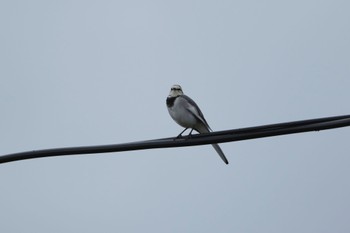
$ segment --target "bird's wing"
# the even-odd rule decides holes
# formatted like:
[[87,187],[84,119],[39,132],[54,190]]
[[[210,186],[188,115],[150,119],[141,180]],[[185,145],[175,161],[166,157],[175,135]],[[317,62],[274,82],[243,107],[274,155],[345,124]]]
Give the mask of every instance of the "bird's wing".
[[211,129],[204,117],[204,116],[197,104],[189,97],[185,95],[181,95],[180,97],[184,98],[187,102],[188,103],[186,107],[186,109],[202,122],[210,131]]
[[[203,114],[196,103],[189,97],[185,95],[181,95],[180,97],[182,97],[187,103],[185,107],[186,109],[198,119],[201,121],[206,128],[203,127],[200,133],[206,132],[210,132],[208,131],[211,130],[208,124],[205,119]],[[223,161],[227,164],[229,163],[226,157],[221,149],[218,144],[212,144],[212,145]]]

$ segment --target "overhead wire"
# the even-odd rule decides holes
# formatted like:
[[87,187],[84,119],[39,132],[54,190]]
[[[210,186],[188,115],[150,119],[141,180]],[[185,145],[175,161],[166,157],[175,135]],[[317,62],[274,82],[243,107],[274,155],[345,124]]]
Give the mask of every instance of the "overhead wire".
[[59,148],[36,150],[9,154],[0,156],[0,164],[5,163],[23,160],[39,158],[44,158],[56,156],[62,156],[84,154],[92,154],[117,152],[163,148],[195,146],[217,143],[224,143],[245,140],[276,136],[314,131],[318,131],[349,126],[350,126],[350,115],[344,115],[340,116],[337,116],[305,120],[281,123],[258,126],[243,128],[220,131],[202,134],[196,134],[179,138],[173,137],[149,140],[125,143],[106,145],[86,146]]

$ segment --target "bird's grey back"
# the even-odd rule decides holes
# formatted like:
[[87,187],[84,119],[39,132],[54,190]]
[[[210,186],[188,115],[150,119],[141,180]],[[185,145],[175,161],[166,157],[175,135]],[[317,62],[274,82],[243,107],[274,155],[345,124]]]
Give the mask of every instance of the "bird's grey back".
[[[198,112],[200,117],[205,121],[203,122],[208,128],[209,130],[210,128],[210,127],[207,122],[203,114],[198,106],[191,98],[186,95],[182,95],[177,98],[183,98],[187,101],[188,101],[189,104],[194,106]],[[200,119],[199,119],[199,120],[203,121]]]

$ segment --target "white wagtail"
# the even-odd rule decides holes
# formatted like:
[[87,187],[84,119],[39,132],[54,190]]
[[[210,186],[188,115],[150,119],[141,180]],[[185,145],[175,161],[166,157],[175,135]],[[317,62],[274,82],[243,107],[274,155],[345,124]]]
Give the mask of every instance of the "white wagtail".
[[[170,115],[176,123],[185,128],[179,135],[179,137],[189,128],[191,128],[190,135],[194,129],[195,130],[200,133],[207,133],[212,131],[204,117],[204,116],[196,103],[189,97],[183,94],[182,89],[180,85],[172,85],[169,95],[166,100],[167,107]],[[216,151],[225,163],[228,164],[228,161],[220,147],[216,144],[212,144],[212,145]]]

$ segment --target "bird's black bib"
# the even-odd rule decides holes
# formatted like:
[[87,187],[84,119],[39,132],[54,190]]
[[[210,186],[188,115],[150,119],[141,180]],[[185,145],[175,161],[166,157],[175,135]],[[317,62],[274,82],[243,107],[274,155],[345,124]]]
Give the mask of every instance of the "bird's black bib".
[[167,97],[166,101],[167,107],[172,107],[174,105],[175,99],[178,97]]

